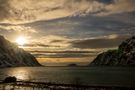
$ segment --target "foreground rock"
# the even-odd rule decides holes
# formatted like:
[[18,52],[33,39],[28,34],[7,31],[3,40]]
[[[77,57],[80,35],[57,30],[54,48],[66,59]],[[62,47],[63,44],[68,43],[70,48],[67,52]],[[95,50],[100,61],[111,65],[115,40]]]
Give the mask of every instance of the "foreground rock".
[[104,52],[98,55],[92,63],[90,63],[90,65],[101,66],[101,65],[108,66],[135,66],[135,37],[131,37],[133,38],[130,38],[126,40],[120,44],[118,49],[114,50],[110,50],[106,52]]
[[0,36],[0,67],[10,67],[25,66],[39,66],[41,65],[37,62],[36,58],[29,53],[20,48],[19,48],[14,44],[5,39],[3,36]]

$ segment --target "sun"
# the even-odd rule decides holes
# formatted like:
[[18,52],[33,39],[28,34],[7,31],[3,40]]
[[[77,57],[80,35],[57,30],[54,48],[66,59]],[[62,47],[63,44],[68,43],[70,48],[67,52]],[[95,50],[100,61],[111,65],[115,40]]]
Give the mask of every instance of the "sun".
[[16,41],[17,44],[22,46],[27,43],[27,41],[25,37],[21,36],[17,38]]

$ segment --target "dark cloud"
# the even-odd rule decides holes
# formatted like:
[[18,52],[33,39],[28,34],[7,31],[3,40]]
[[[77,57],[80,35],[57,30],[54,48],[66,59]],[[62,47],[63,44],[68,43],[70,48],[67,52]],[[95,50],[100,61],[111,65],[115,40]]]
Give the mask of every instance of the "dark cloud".
[[65,42],[65,40],[52,40],[51,43],[60,43]]
[[99,53],[96,51],[80,51],[82,50],[78,51],[80,50],[76,51],[70,51],[72,50],[68,51],[30,51],[28,52],[35,53],[66,53],[64,54],[69,53],[69,54],[72,53]]
[[35,44],[26,44],[23,46],[28,47],[38,47],[36,46],[43,47],[51,47],[49,45],[37,43],[33,43]]
[[[135,16],[134,12],[132,12],[128,13],[114,14],[112,15],[99,17],[95,16],[87,15],[89,16],[79,17],[68,17],[57,19],[46,21],[40,21],[27,24],[26,25],[26,26],[30,26],[36,29],[37,29],[41,36],[42,35],[52,35],[63,36],[67,36],[69,38],[82,38],[102,36],[113,34],[129,34],[135,32],[135,30],[133,29],[135,26],[135,20],[134,16]],[[63,40],[61,41],[61,40],[58,42],[64,42]],[[57,40],[53,41],[56,42],[56,41]]]
[[88,57],[95,56],[100,52],[98,51],[83,51],[79,50],[81,51],[77,51],[71,50],[73,51],[69,50],[71,51],[27,51],[29,52],[36,56],[36,57],[41,58],[79,58]]
[[39,47],[46,48],[44,47],[48,48],[49,46],[49,48],[53,47],[57,47],[57,48],[62,46],[58,45],[51,45],[40,43],[34,43],[32,44],[25,44],[24,47]]
[[98,0],[96,1],[108,4],[114,3],[114,0]]
[[104,38],[90,39],[82,40],[78,40],[70,42],[72,43],[72,47],[84,49],[85,48],[97,49],[104,48],[111,48],[116,47],[124,40],[130,36],[117,36],[119,37],[111,38],[108,37]]
[[41,54],[37,53],[39,54],[32,54],[38,58],[79,58],[88,57],[95,56],[97,55],[93,55],[86,53],[59,53],[51,54],[53,53],[49,54],[45,53],[46,54]]

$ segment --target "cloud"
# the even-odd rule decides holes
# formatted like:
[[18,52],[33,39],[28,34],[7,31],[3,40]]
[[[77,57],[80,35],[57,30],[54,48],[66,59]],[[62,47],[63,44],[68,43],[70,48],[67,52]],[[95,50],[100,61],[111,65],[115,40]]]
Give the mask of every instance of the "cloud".
[[9,17],[9,10],[10,4],[7,2],[10,0],[0,0],[0,20],[2,20]]
[[45,35],[47,36],[43,36],[37,39],[30,40],[32,41],[30,42],[34,44],[30,45],[32,44],[29,45],[29,44],[26,46],[34,46],[47,47],[57,47],[55,48],[59,47],[63,47],[64,48],[69,46],[69,45],[68,41],[71,39],[66,38],[68,37],[54,35]]
[[28,43],[30,44],[25,44],[24,47],[50,47],[52,46],[48,45],[40,43],[30,43],[32,44]]
[[39,0],[18,0],[1,0],[0,3],[0,14],[1,22],[23,23],[30,22],[38,20],[47,20],[52,19],[65,17],[70,16],[80,16],[92,14],[93,15],[106,15],[111,14],[124,12],[128,12],[135,11],[135,7],[134,5],[135,1],[133,0],[69,0]]
[[[33,54],[34,56],[38,58],[83,58],[83,57],[91,57],[91,56],[94,56],[94,55],[89,55],[89,54],[81,54],[81,53],[71,53],[69,54],[68,52],[67,54],[57,53],[57,54],[49,54],[49,55],[48,54]],[[97,56],[95,55],[95,56]]]
[[64,8],[69,11],[74,13],[72,14],[73,16],[80,15],[80,16],[85,15],[92,13],[96,13],[102,11],[104,11],[105,7],[104,9],[105,5],[106,4],[96,1],[98,0],[74,0],[68,1],[70,0],[65,0],[64,5],[63,3],[63,8]]
[[90,49],[94,49],[109,48],[113,48],[118,47],[118,46],[121,42],[129,37],[127,34],[127,36],[123,35],[125,36],[123,36],[111,35],[107,36],[100,38],[87,39],[77,40],[71,42],[72,44],[71,43],[72,47],[76,48],[87,49],[92,48]]
[[91,54],[98,53],[98,51],[92,51],[80,50],[64,50],[52,51],[37,51],[39,50],[35,51],[31,50],[33,51],[29,51],[27,52],[36,53],[66,53],[64,54],[69,53],[69,54],[72,53],[90,53]]
[[19,25],[0,25],[0,29],[1,35],[5,35],[3,36],[7,37],[7,39],[13,42],[14,42],[17,37],[23,36],[29,40],[27,41],[31,41],[31,36],[38,33],[36,30],[31,27],[27,26]]
[[12,42],[16,42],[15,41],[18,37],[22,36],[26,38],[29,43],[32,39],[31,37],[33,37],[33,35],[37,35],[38,34],[37,30],[36,30],[33,28],[29,26],[19,25],[5,24],[0,24],[0,34],[4,36],[9,40]]
[[[88,15],[90,16],[80,17],[67,17],[59,19],[52,20],[46,21],[45,20],[31,23],[27,24],[25,24],[25,26],[29,26],[35,29],[39,32],[38,35],[34,36],[38,39],[39,42],[39,40],[43,42],[47,43],[48,41],[45,39],[48,39],[49,41],[50,42],[50,39],[48,38],[54,38],[51,41],[52,43],[57,42],[61,43],[65,42],[66,43],[68,37],[68,39],[76,38],[74,39],[77,39],[95,37],[103,36],[107,35],[116,34],[120,35],[125,34],[130,34],[134,32],[135,22],[134,16],[133,13],[128,13],[130,14],[120,14],[101,17],[94,16]],[[66,39],[58,39],[58,36],[66,38]],[[41,38],[41,36],[44,36],[44,38]],[[38,37],[40,38],[37,38]]]
[[114,3],[110,4],[106,6],[106,11],[107,9],[108,13],[103,13],[106,14],[112,14],[119,13],[130,12],[134,11],[133,12],[135,11],[135,5],[134,7],[135,0],[114,0]]
[[92,51],[28,51],[38,58],[81,58],[85,57],[96,56],[98,52]]
[[[80,39],[70,38],[70,39],[65,37],[57,36],[52,36],[54,35],[50,36],[42,37],[42,39],[38,39],[37,41],[37,39],[32,42],[28,44],[25,44],[25,47],[29,47],[33,48],[36,47],[44,48],[45,51],[45,48],[49,48],[55,50],[83,50],[87,49],[93,51],[93,50],[96,51],[100,51],[104,49],[110,48],[114,48],[118,47],[118,46],[121,42],[125,40],[132,35],[126,34],[128,35],[123,34],[125,35],[113,34],[109,34],[111,35],[103,36],[92,37]],[[59,53],[58,51],[57,53]]]
[[6,26],[0,25],[0,28],[4,30],[6,30],[10,32],[13,31],[18,32],[22,32],[33,33],[37,33],[37,31],[30,27],[22,26],[16,25],[12,25]]

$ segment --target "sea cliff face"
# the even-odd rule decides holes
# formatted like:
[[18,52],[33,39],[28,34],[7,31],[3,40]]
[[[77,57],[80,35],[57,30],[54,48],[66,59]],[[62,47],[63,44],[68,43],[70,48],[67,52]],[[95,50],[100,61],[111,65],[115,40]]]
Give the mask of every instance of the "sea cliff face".
[[114,50],[109,50],[106,52],[104,52],[98,55],[93,61],[93,62],[90,63],[90,65],[99,66],[103,65],[104,66],[135,66],[135,37],[131,37],[133,38],[130,38],[126,40],[119,45],[118,49]]
[[38,62],[34,56],[20,48],[16,47],[18,46],[14,44],[5,39],[3,36],[0,36],[0,67],[10,67],[25,66],[41,66]]

